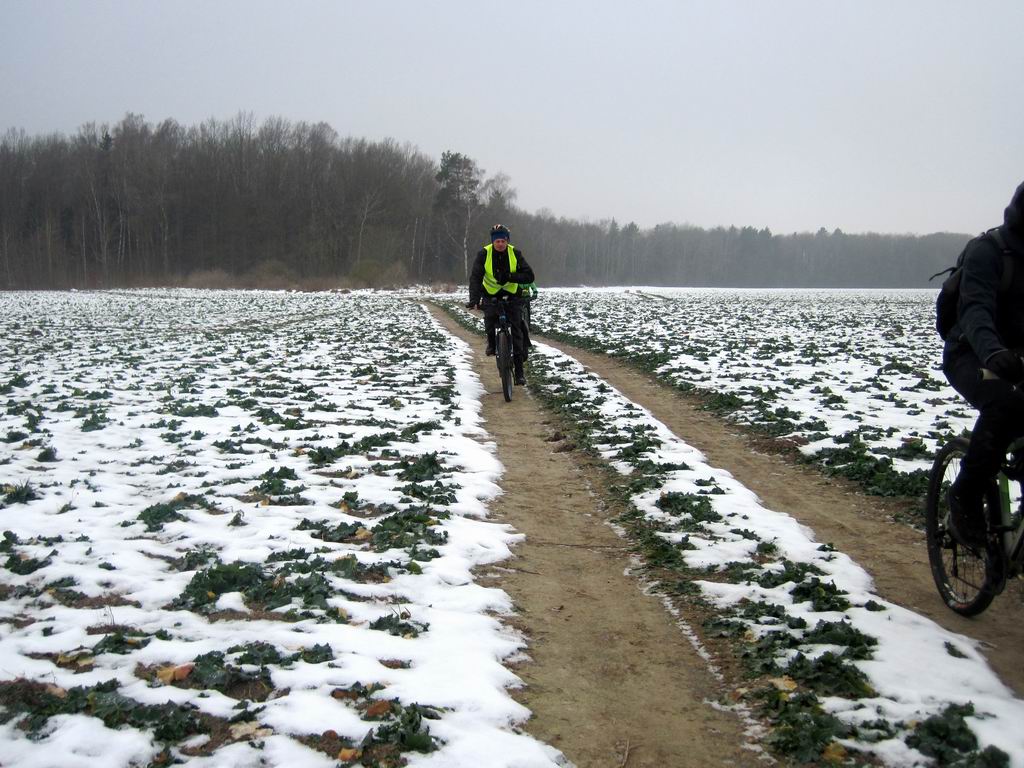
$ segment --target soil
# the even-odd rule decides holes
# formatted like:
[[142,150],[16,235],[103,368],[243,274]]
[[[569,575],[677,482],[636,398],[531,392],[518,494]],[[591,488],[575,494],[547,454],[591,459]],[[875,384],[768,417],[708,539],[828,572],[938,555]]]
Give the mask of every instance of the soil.
[[525,727],[530,734],[558,749],[579,768],[685,768],[689,766],[763,766],[765,756],[754,749],[742,718],[711,703],[727,699],[729,690],[686,637],[679,624],[656,597],[644,593],[642,583],[631,574],[630,546],[605,522],[614,513],[604,504],[601,473],[558,439],[557,427],[527,388],[515,387],[512,403],[504,402],[493,358],[484,357],[481,337],[464,330],[436,308],[433,312],[449,331],[467,341],[475,351],[473,365],[487,392],[482,397],[482,415],[506,471],[502,479],[503,494],[492,506],[492,519],[510,524],[527,538],[515,548],[515,558],[491,570],[491,576],[512,597],[517,614],[509,621],[527,637],[529,659],[515,669],[526,685],[513,693],[534,714]]
[[850,482],[825,476],[811,466],[799,465],[765,445],[764,440],[701,409],[701,400],[656,381],[652,376],[605,356],[537,336],[533,337],[572,356],[640,406],[647,409],[679,437],[705,454],[710,465],[726,470],[761,499],[768,508],[787,513],[812,529],[818,541],[831,543],[862,566],[873,577],[878,595],[925,616],[946,628],[976,640],[993,669],[1018,696],[1024,695],[1024,667],[1021,663],[1021,645],[1024,640],[1024,602],[1020,585],[1011,585],[982,616],[968,619],[951,612],[938,596],[929,567],[924,532],[904,523],[907,501],[867,495]]

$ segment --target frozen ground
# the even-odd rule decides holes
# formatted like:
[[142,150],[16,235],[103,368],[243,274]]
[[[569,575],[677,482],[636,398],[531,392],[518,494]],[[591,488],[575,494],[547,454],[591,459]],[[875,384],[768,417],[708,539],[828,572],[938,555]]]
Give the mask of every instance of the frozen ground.
[[[521,651],[523,641],[498,621],[510,608],[507,594],[475,583],[472,568],[506,558],[517,534],[487,520],[487,502],[500,492],[501,473],[478,418],[480,385],[468,369],[466,346],[440,330],[424,309],[396,294],[316,294],[144,291],[139,292],[0,294],[0,388],[6,403],[0,419],[0,531],[0,737],[5,765],[129,765],[185,756],[192,765],[328,765],[367,757],[419,765],[550,766],[560,755],[516,730],[529,714],[507,694],[518,679],[501,663]],[[843,725],[841,744],[874,752],[895,766],[925,760],[911,745],[922,724],[970,701],[958,719],[984,745],[998,746],[1024,767],[1024,746],[1015,728],[1024,710],[987,668],[973,643],[876,597],[866,573],[845,555],[820,545],[792,519],[762,507],[751,493],[622,395],[563,355],[542,347],[530,376],[588,430],[592,443],[631,483],[635,520],[693,582],[722,618],[717,630],[752,648],[782,697],[797,688],[814,692],[814,706]],[[844,348],[833,325],[846,309],[809,314],[803,339],[782,297],[773,311],[788,317],[758,366],[750,350],[769,343],[742,335],[743,324],[723,325],[715,339],[740,338],[712,361],[712,331],[695,348],[659,347],[668,367],[704,363],[716,387],[775,388],[759,378],[791,356],[795,407],[810,389],[856,380],[916,397],[910,383],[935,376],[932,357],[901,352],[895,336],[884,354],[854,341],[889,306],[885,327],[922,313],[920,301],[880,296],[873,309],[862,311]],[[546,324],[584,316],[634,355],[648,348],[666,316],[702,317],[702,328],[723,316],[715,291],[665,295],[545,294]],[[871,408],[842,393],[854,416],[873,418]],[[750,292],[749,321],[766,300]],[[885,372],[895,358],[911,372]]]

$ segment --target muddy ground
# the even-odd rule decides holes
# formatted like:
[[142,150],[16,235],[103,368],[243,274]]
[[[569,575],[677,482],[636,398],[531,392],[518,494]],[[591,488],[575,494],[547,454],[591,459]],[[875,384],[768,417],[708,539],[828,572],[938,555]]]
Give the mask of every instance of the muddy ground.
[[602,476],[559,438],[559,428],[526,388],[515,387],[513,402],[504,402],[493,358],[484,357],[482,340],[436,311],[446,328],[474,347],[474,367],[487,391],[482,398],[482,415],[506,471],[501,482],[504,492],[492,507],[494,519],[511,524],[527,538],[515,548],[515,558],[489,574],[513,599],[517,613],[512,622],[528,639],[530,660],[515,669],[526,685],[514,695],[535,714],[526,727],[531,734],[561,750],[578,768],[603,767],[649,768],[763,765],[746,743],[742,718],[706,703],[727,697],[729,692],[703,660],[657,597],[642,594],[640,581],[626,573],[632,568],[629,546],[604,520],[614,513],[603,503]]

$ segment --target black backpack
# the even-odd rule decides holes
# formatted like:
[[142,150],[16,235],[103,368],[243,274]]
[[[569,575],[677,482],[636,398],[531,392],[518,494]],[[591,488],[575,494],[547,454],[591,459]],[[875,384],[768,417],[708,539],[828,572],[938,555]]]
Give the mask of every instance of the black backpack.
[[976,243],[986,237],[991,237],[1003,253],[1004,266],[999,291],[1000,295],[1007,294],[1013,278],[1014,262],[1012,251],[1008,247],[998,226],[985,232],[969,241],[959,255],[955,265],[932,276],[929,280],[948,273],[949,275],[942,284],[936,302],[936,329],[944,341],[958,320],[958,306],[963,264],[967,250]]

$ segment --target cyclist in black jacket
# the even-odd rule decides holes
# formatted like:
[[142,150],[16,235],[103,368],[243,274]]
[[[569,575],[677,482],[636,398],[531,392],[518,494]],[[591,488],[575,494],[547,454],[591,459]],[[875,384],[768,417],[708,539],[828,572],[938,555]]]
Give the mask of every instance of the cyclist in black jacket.
[[1004,254],[996,239],[990,236],[977,239],[967,250],[964,261],[958,306],[958,321],[947,336],[943,356],[943,370],[950,383],[979,413],[961,469],[950,493],[951,527],[954,536],[968,547],[979,548],[984,545],[983,495],[985,489],[997,473],[1010,443],[1024,433],[1024,395],[1015,390],[1024,378],[1024,249],[1024,186],[1022,182],[1004,213],[1004,222],[998,231],[1012,254],[1012,282],[1002,291]]
[[475,259],[469,282],[469,300],[466,304],[467,308],[483,307],[487,340],[486,355],[495,355],[495,327],[499,312],[497,301],[506,296],[510,297],[506,304],[506,313],[512,330],[515,384],[523,386],[526,382],[523,367],[525,352],[521,314],[522,300],[519,295],[519,283],[535,283],[534,272],[523,256],[522,250],[510,244],[510,230],[502,224],[493,226],[490,233],[491,244],[480,250]]

